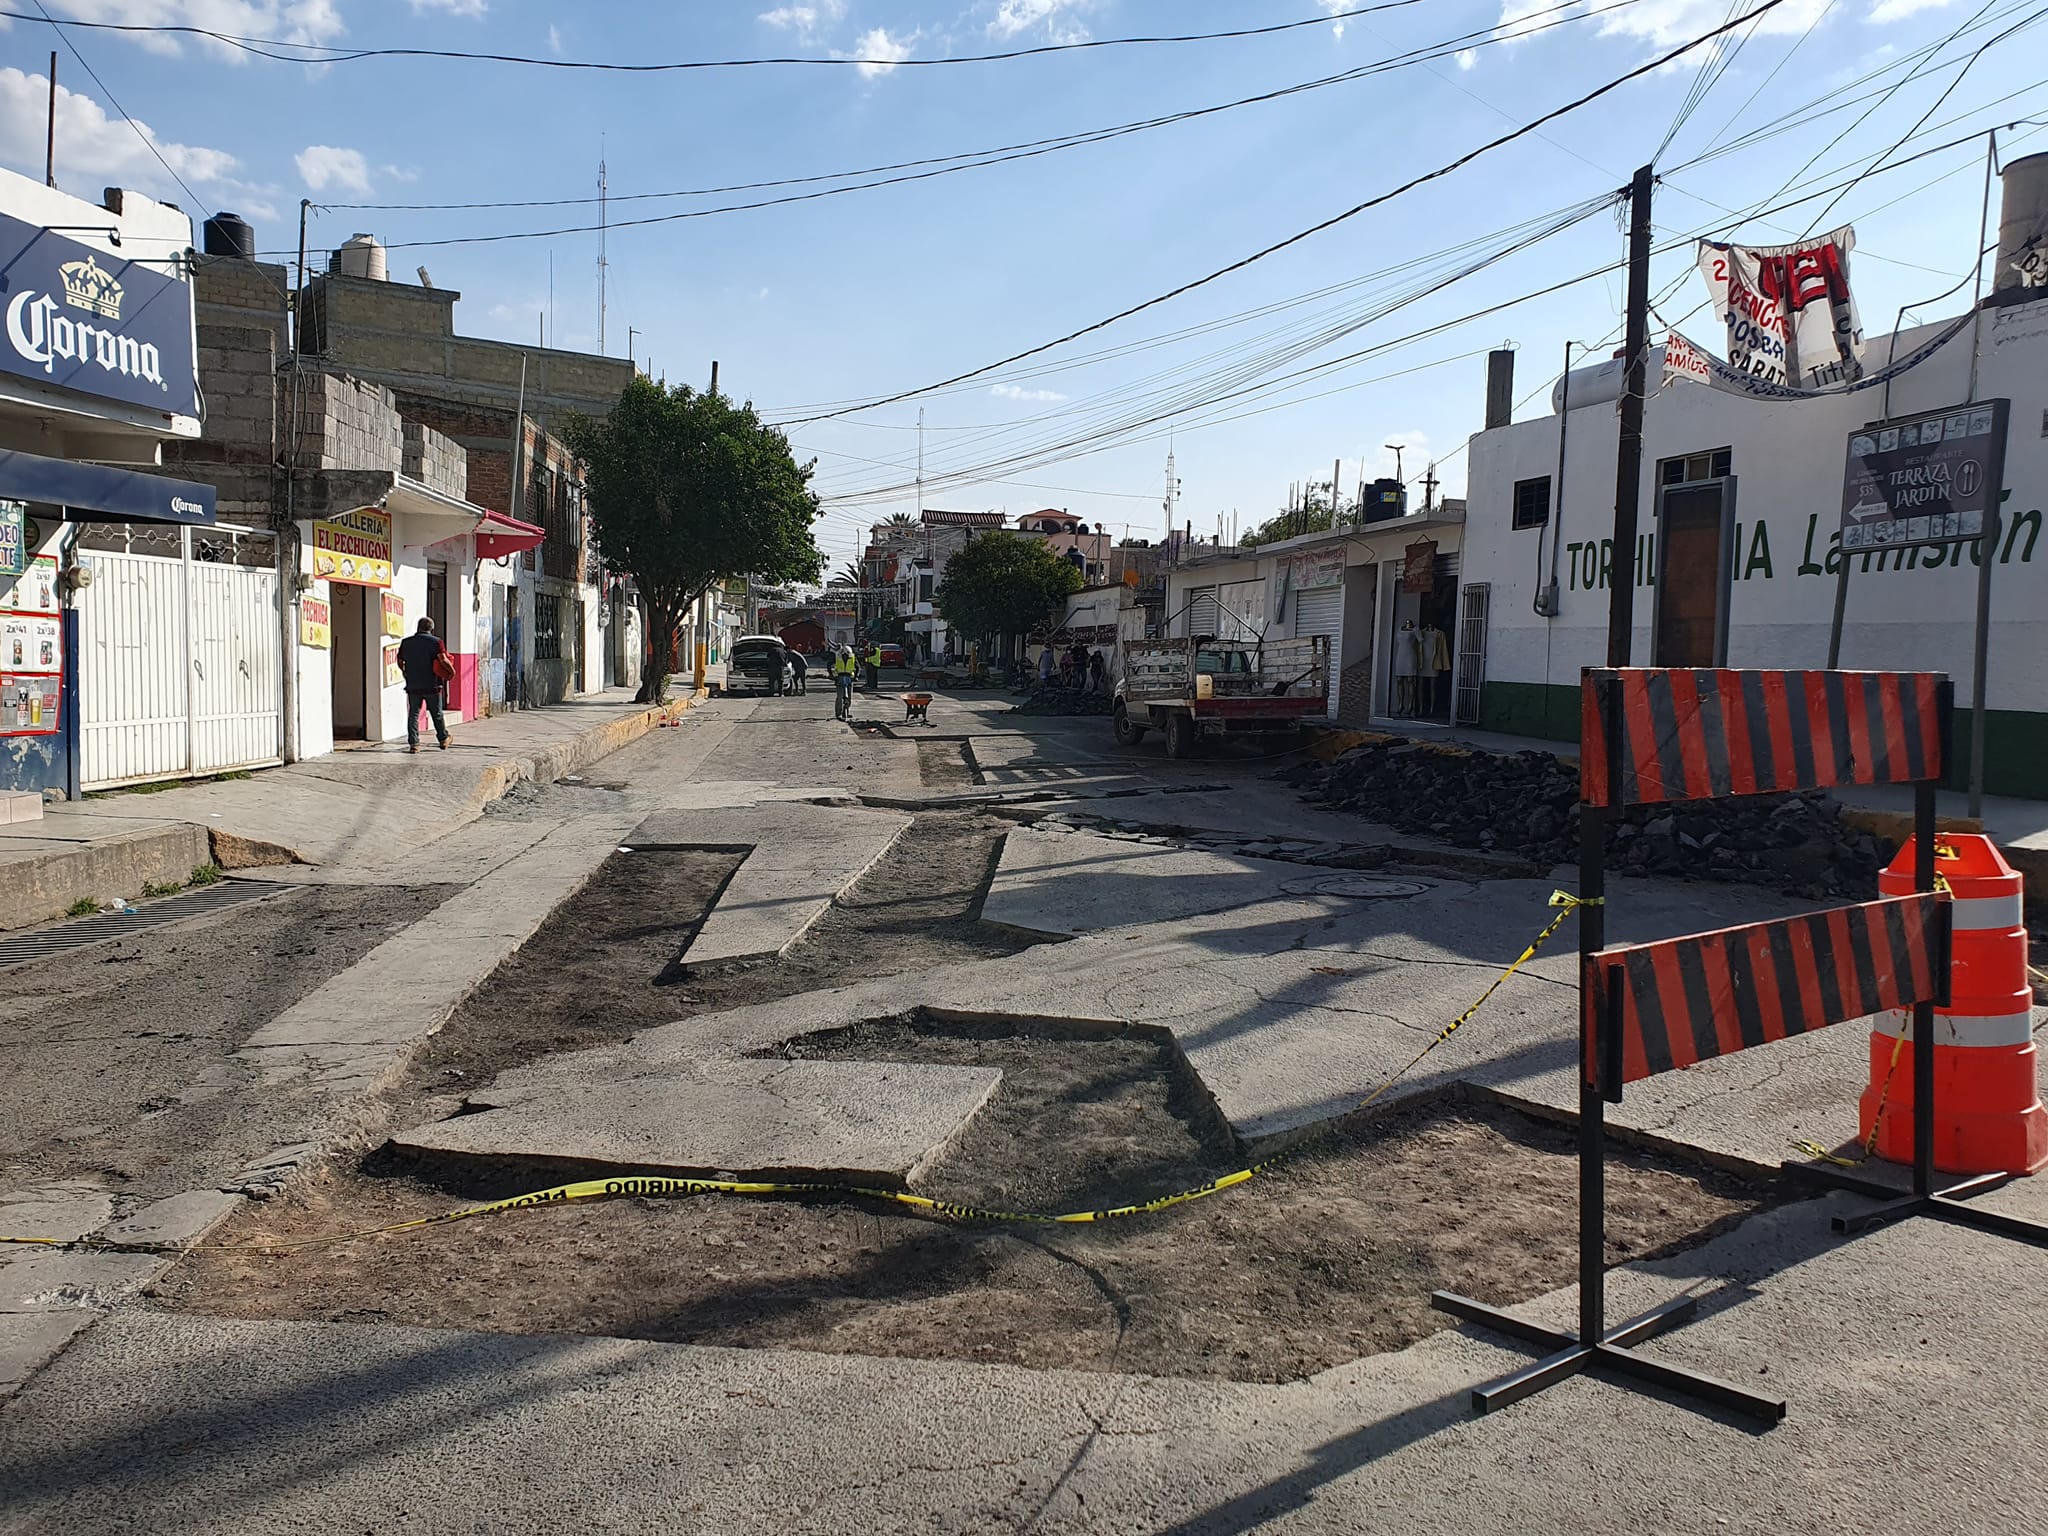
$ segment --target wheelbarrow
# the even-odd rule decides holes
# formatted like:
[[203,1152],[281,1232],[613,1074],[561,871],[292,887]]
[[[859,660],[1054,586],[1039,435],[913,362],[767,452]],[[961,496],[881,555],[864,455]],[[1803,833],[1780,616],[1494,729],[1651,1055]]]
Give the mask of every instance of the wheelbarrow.
[[918,723],[929,724],[928,711],[934,695],[920,692],[913,692],[902,695],[905,710],[904,723]]

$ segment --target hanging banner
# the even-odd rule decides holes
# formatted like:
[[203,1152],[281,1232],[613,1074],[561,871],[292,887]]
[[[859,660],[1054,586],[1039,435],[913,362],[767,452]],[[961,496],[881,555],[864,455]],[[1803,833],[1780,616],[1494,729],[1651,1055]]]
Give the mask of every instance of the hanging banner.
[[1343,545],[1295,554],[1290,560],[1292,584],[1295,589],[1310,589],[1339,584],[1343,579],[1346,555]]
[[1401,590],[1407,593],[1427,595],[1434,591],[1434,570],[1438,546],[1437,541],[1424,539],[1406,546],[1401,581]]
[[1667,336],[1664,346],[1662,381],[1667,384],[1677,380],[1711,385],[1713,381],[1712,358],[1678,332],[1672,330]]
[[388,587],[392,580],[393,553],[391,516],[379,509],[364,507],[341,513],[329,520],[314,521],[314,573],[317,578],[379,588]]
[[1726,324],[1728,363],[1734,371],[1769,383],[1810,389],[1860,378],[1863,337],[1849,282],[1849,256],[1854,244],[1853,227],[1845,227],[1797,245],[1749,247],[1701,241],[1697,260],[1714,305]]
[[382,615],[382,632],[386,637],[403,638],[405,633],[405,614],[403,596],[389,591],[381,593]]

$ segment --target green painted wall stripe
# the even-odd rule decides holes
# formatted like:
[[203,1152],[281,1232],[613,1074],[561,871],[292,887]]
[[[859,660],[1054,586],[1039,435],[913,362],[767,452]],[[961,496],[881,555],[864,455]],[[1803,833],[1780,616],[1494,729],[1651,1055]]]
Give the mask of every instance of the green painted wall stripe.
[[[1987,713],[1985,790],[1989,794],[2048,800],[2048,713],[1989,709]],[[1481,691],[1481,729],[1562,742],[1577,742],[1579,729],[1579,694],[1575,687],[1488,680]],[[1958,761],[1951,765],[1947,788],[1967,788],[1970,717],[1966,708],[1958,708],[1955,719],[1955,751]]]

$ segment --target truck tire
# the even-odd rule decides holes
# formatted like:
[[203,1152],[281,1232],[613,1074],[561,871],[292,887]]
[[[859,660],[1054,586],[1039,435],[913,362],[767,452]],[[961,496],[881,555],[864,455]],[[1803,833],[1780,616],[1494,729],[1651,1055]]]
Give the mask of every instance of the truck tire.
[[1132,719],[1126,705],[1120,702],[1116,705],[1113,716],[1113,726],[1115,738],[1121,745],[1130,746],[1139,743],[1146,733],[1146,727]]
[[1174,711],[1167,715],[1164,730],[1166,754],[1168,758],[1178,760],[1192,755],[1196,739],[1193,718],[1184,711]]

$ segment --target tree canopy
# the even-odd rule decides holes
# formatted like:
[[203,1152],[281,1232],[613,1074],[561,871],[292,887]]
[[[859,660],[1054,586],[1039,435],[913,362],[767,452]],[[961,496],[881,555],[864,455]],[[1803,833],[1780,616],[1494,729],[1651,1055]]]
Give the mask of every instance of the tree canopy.
[[633,378],[608,417],[571,417],[563,434],[585,465],[589,507],[604,564],[633,578],[648,609],[652,661],[647,698],[659,697],[678,626],[691,604],[716,582],[749,575],[777,583],[818,580],[824,561],[811,530],[821,511],[809,484],[814,466],[797,463],[782,432],[761,422],[752,407],[683,386],[665,388],[644,377]]
[[934,596],[934,606],[949,624],[969,636],[1023,633],[1048,622],[1062,610],[1065,598],[1084,584],[1080,570],[1041,540],[1018,537],[1007,532],[991,531],[974,537],[948,561]]

